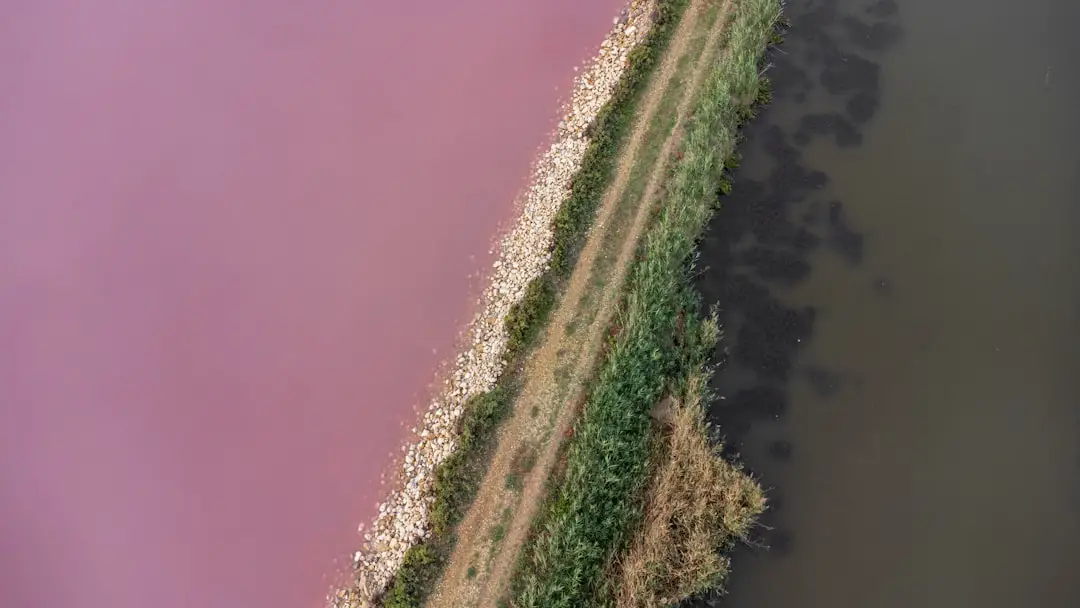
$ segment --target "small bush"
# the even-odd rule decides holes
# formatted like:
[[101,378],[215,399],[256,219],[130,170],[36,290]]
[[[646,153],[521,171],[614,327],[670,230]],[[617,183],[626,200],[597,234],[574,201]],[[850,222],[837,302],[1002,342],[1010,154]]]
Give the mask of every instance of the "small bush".
[[474,497],[487,465],[495,433],[499,425],[509,412],[516,391],[503,385],[479,395],[467,402],[461,424],[458,449],[435,470],[434,489],[435,499],[428,514],[433,533],[437,536],[445,535],[459,521],[468,505]]
[[436,578],[438,574],[438,552],[428,543],[421,543],[410,548],[406,553],[402,564],[388,593],[384,596],[383,603],[386,608],[414,608],[420,606],[423,599],[424,592]]

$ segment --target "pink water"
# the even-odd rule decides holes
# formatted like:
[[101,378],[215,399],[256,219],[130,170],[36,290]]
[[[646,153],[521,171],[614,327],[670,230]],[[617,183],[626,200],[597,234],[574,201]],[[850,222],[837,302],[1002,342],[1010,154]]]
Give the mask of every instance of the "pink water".
[[359,546],[356,525],[372,516],[379,482],[441,359],[449,354],[477,293],[469,275],[488,265],[490,240],[513,215],[512,201],[556,116],[560,93],[610,25],[620,0],[327,0],[315,3],[286,0],[8,0],[0,5],[0,607],[296,608],[318,605],[338,559]]

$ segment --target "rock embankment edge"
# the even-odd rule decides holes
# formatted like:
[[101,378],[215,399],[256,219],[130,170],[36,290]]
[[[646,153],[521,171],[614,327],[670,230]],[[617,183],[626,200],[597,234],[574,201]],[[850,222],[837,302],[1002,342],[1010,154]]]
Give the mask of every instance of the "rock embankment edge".
[[[534,164],[531,180],[520,201],[521,213],[513,228],[501,238],[498,257],[481,298],[480,312],[469,326],[466,345],[453,361],[452,370],[441,392],[432,402],[416,430],[416,441],[404,447],[404,456],[398,478],[370,526],[361,526],[365,545],[353,556],[356,584],[329,597],[335,608],[353,608],[372,605],[391,583],[407,557],[407,552],[432,535],[431,516],[439,467],[459,448],[461,423],[471,401],[495,389],[497,381],[528,340],[519,335],[535,328],[521,328],[523,309],[538,308],[534,300],[551,299],[538,296],[537,289],[550,290],[549,281],[544,281],[553,263],[564,267],[573,256],[574,233],[559,241],[557,231],[568,232],[560,223],[567,223],[565,203],[572,200],[586,156],[596,148],[594,126],[620,88],[635,88],[635,82],[626,82],[627,67],[634,63],[633,51],[645,41],[653,25],[658,0],[633,0],[623,9],[586,70],[575,78],[575,85],[552,143]],[[524,311],[526,317],[544,316],[545,311]],[[571,216],[589,209],[574,208]],[[587,226],[574,226],[581,233]]]

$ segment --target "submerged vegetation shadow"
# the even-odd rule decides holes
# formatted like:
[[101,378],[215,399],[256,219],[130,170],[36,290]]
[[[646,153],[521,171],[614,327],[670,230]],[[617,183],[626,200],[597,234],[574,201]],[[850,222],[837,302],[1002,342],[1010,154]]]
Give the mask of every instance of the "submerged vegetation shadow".
[[[711,362],[717,367],[710,386],[721,397],[710,405],[707,419],[723,432],[726,455],[739,454],[750,470],[758,471],[769,488],[769,510],[760,517],[749,546],[736,549],[735,560],[750,552],[782,558],[792,552],[797,535],[781,509],[785,466],[801,457],[800,444],[788,440],[798,435],[783,422],[788,409],[826,400],[858,387],[858,376],[802,353],[813,337],[819,311],[803,290],[793,291],[790,286],[813,275],[817,263],[839,258],[839,269],[865,274],[864,284],[880,296],[887,296],[892,285],[869,267],[864,253],[868,245],[850,208],[836,198],[829,176],[810,163],[821,148],[838,157],[863,144],[865,130],[881,107],[880,53],[902,37],[900,25],[890,19],[899,10],[895,0],[812,0],[788,5],[791,25],[784,48],[767,54],[776,102],[745,129],[745,160],[733,176],[736,188],[712,221],[702,244],[702,261],[708,266],[695,280],[706,304],[718,307],[723,327],[734,343],[717,349]],[[687,606],[733,605],[716,592],[683,604]],[[797,404],[791,397],[794,382],[802,384]]]

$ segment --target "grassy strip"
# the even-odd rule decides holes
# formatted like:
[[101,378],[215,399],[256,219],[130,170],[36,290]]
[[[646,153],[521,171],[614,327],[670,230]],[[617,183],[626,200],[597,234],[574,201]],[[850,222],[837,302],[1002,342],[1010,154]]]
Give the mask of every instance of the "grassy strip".
[[512,309],[505,322],[509,337],[507,349],[508,368],[492,391],[473,398],[466,404],[461,423],[462,438],[458,450],[437,469],[434,490],[435,500],[430,514],[432,531],[428,539],[410,548],[381,602],[386,608],[416,608],[421,606],[437,581],[454,546],[454,529],[471,503],[487,469],[495,441],[495,430],[508,413],[520,387],[520,366],[528,349],[534,346],[549,317],[558,293],[562,291],[570,275],[597,209],[611,180],[619,152],[625,144],[632,121],[650,74],[669,42],[690,0],[665,0],[659,5],[657,18],[646,38],[630,53],[626,70],[607,105],[601,110],[591,128],[592,141],[571,187],[571,193],[554,220],[554,241],[550,269],[531,283],[522,301]]
[[631,275],[627,300],[616,321],[618,333],[577,426],[568,452],[565,478],[528,549],[514,585],[517,606],[539,608],[576,608],[598,603],[607,563],[625,542],[629,528],[640,518],[642,492],[648,477],[650,426],[649,410],[665,392],[686,395],[685,380],[704,363],[707,352],[696,328],[700,303],[688,280],[697,240],[712,213],[716,195],[722,188],[723,161],[734,152],[738,126],[752,115],[751,105],[761,91],[758,64],[780,13],[780,0],[738,0],[723,56],[707,79],[686,135],[682,154],[668,185],[665,204],[648,235]]

